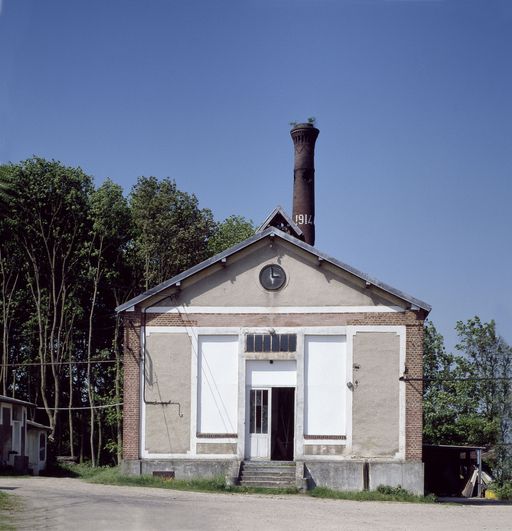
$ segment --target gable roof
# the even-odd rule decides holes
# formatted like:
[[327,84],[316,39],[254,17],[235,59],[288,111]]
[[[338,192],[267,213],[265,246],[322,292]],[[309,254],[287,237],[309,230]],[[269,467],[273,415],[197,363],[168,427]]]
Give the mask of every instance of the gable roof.
[[278,238],[288,242],[317,257],[318,261],[325,261],[363,280],[370,285],[374,285],[382,290],[395,296],[410,304],[413,308],[420,309],[430,312],[431,306],[425,302],[413,297],[358,270],[319,251],[312,246],[274,227],[271,226],[220,253],[163,282],[117,307],[115,312],[123,312],[170,287],[179,286],[182,281],[219,262],[226,261],[227,258],[265,238]]
[[22,400],[9,397],[4,395],[0,395],[0,403],[8,403],[21,405],[30,406],[34,406],[37,404],[30,402],[29,402]]
[[270,214],[256,231],[257,233],[261,232],[270,227],[274,227],[293,236],[294,235],[299,239],[303,239],[303,232],[300,228],[283,209],[279,204]]

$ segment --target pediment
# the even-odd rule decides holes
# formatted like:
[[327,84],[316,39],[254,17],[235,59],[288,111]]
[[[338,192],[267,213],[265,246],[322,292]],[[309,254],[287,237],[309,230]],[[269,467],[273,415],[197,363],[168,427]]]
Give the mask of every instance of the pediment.
[[[400,309],[429,312],[432,308],[426,303],[378,280],[346,264],[328,256],[302,241],[272,226],[219,254],[150,289],[116,308],[118,312],[154,306],[168,306],[171,299],[176,300],[173,304],[211,308],[221,307],[264,308],[271,312],[273,308],[320,308],[323,312],[330,308],[369,307],[382,308],[390,306]],[[269,264],[280,264],[287,276],[287,281],[281,289],[269,292],[259,281],[260,269]]]
[[[235,256],[230,257],[226,262],[180,284],[179,291],[170,287],[169,298],[160,293],[160,300],[147,301],[158,307],[182,307],[189,308],[192,313],[196,308],[204,312],[218,308],[235,308],[242,313],[245,307],[249,313],[259,310],[271,313],[277,308],[284,312],[288,307],[292,313],[313,311],[318,312],[340,311],[344,308],[357,309],[364,309],[381,307],[385,312],[387,308],[401,309],[405,308],[404,302],[378,289],[368,287],[365,281],[349,273],[322,261],[287,242],[279,240],[271,241],[267,239]],[[260,278],[261,271],[268,265],[278,265],[286,276],[285,284],[279,290],[270,290],[265,288]]]
[[303,241],[303,232],[298,225],[294,223],[292,219],[284,210],[281,206],[277,206],[271,213],[257,230],[256,232],[259,233],[270,227],[276,228],[280,231],[295,237]]

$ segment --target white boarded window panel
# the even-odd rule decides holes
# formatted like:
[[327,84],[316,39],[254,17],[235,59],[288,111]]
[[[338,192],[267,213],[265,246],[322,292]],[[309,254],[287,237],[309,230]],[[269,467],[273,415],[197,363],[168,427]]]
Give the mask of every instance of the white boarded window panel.
[[198,432],[203,433],[221,434],[228,433],[237,433],[238,387],[238,336],[199,336],[198,405]]
[[305,399],[305,435],[346,435],[346,336],[305,336],[305,376],[306,380]]

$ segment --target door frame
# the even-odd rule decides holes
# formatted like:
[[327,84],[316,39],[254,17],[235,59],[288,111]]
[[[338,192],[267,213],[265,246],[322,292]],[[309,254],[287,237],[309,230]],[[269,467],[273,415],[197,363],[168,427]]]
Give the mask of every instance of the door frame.
[[[272,439],[273,435],[272,426],[272,397],[274,389],[278,389],[285,388],[294,390],[293,410],[291,412],[293,424],[293,443],[292,441],[293,452],[292,461],[295,460],[296,450],[295,443],[297,439],[297,387],[281,385],[272,387],[260,385],[252,386],[247,385],[246,388],[245,434],[244,455],[244,460],[253,460],[272,461]],[[252,445],[250,420],[251,390],[265,390],[268,392],[267,413],[267,431],[266,435],[267,441],[267,452],[265,457],[251,456]]]
[[[248,460],[261,460],[266,461],[271,459],[271,444],[272,402],[272,388],[267,386],[246,386],[246,425],[244,458]],[[259,391],[257,390],[267,391],[267,434],[251,434],[250,410],[251,406],[251,391]],[[260,435],[266,435],[266,456],[252,456],[252,452],[253,436],[257,436]],[[265,437],[261,437],[262,440]]]

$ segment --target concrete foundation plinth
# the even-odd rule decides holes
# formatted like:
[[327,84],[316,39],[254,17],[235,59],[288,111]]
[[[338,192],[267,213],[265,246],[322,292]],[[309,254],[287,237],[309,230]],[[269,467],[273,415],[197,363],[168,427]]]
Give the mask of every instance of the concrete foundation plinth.
[[424,495],[424,481],[423,462],[375,462],[362,460],[350,461],[306,461],[304,465],[305,477],[309,489],[320,486],[342,491],[360,491],[365,489],[376,490],[380,485],[394,487],[400,486],[416,495]]
[[396,487],[400,486],[416,495],[424,495],[424,467],[422,462],[381,463],[375,462],[369,462],[369,486],[370,490],[374,490],[381,485]]
[[159,460],[147,459],[140,460],[124,460],[121,465],[121,469],[122,473],[130,475],[150,475],[154,472],[173,471],[176,479],[212,479],[218,477],[224,477],[229,482],[236,482],[238,476],[240,464],[238,460],[218,460],[180,459]]
[[356,461],[330,461],[326,462],[316,461],[305,461],[305,475],[309,489],[320,486],[342,491],[358,491],[363,490],[363,470],[364,462]]

